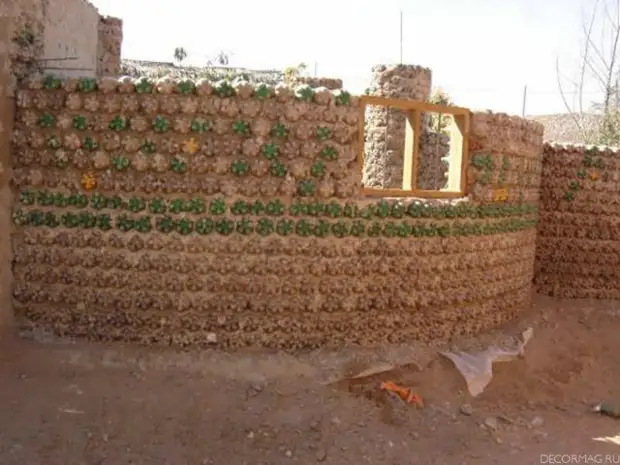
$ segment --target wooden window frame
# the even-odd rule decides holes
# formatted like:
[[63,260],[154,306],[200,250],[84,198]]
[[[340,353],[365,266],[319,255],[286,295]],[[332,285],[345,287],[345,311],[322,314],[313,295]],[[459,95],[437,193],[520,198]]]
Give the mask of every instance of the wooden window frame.
[[[365,119],[366,107],[370,105],[387,107],[407,111],[404,152],[403,181],[402,189],[388,189],[369,187],[361,187],[362,194],[366,196],[395,197],[437,198],[444,199],[461,198],[467,196],[467,173],[469,150],[470,110],[462,107],[437,105],[421,101],[403,100],[374,96],[360,96],[360,118],[358,160],[359,167],[363,177],[365,156]],[[450,163],[448,180],[453,179],[453,184],[448,186],[452,191],[430,190],[419,189],[412,187],[418,185],[418,163],[420,147],[421,117],[421,112],[431,112],[451,115],[450,142]]]

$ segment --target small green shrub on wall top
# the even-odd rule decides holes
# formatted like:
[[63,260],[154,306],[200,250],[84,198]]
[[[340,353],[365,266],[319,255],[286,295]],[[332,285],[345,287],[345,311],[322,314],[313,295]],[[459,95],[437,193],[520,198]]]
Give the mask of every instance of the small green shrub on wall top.
[[196,87],[194,82],[190,80],[181,80],[177,85],[177,90],[180,94],[185,95],[191,94],[194,93]]
[[78,82],[78,90],[85,93],[93,92],[97,90],[97,83],[96,79],[92,78],[81,78]]
[[351,101],[351,94],[348,92],[344,90],[336,90],[334,92],[336,105],[341,106],[350,105]]
[[52,75],[45,75],[43,83],[43,87],[46,89],[60,89],[62,85],[62,81],[58,78]]
[[233,86],[226,80],[220,80],[215,84],[214,88],[214,92],[217,96],[222,97],[233,97],[235,94],[235,90]]
[[272,93],[272,89],[268,88],[270,87],[263,83],[257,85],[254,91],[254,97],[259,100],[263,100],[269,97]]
[[137,78],[134,82],[136,92],[142,94],[148,93],[152,93],[154,89],[154,87],[153,83],[149,79],[145,77],[140,77],[142,78]]
[[[432,113],[429,120],[431,131],[446,134],[448,133],[447,129],[451,121],[452,116],[450,115]],[[452,106],[453,103],[449,95],[441,89],[436,89],[429,98],[429,102],[436,105],[448,106]]]
[[312,101],[314,96],[316,92],[313,88],[308,85],[304,84],[299,86],[295,89],[295,97],[299,100],[308,102]]

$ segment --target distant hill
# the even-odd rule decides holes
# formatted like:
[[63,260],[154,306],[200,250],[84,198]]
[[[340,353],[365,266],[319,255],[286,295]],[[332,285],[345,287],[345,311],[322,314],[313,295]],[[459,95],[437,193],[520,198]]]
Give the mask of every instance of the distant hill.
[[213,80],[239,77],[250,82],[271,84],[273,85],[283,81],[283,72],[279,70],[253,70],[244,68],[215,66],[211,67],[179,66],[171,62],[161,62],[141,60],[135,60],[123,59],[121,62],[121,75],[133,77],[138,77],[145,76],[151,78],[158,78],[166,76],[171,76],[179,78],[194,79],[207,78]]
[[528,116],[527,118],[543,124],[544,128],[544,140],[551,142],[581,144],[586,143],[575,121],[575,117],[579,118],[586,132],[590,133],[595,132],[601,123],[602,115],[594,114],[573,115],[565,113],[566,114],[559,114]]

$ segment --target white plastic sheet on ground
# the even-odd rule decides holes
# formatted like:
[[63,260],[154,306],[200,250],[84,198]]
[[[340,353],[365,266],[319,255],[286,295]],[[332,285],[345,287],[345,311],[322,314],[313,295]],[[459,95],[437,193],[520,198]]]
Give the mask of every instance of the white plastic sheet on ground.
[[484,351],[471,353],[464,352],[460,351],[456,352],[439,352],[445,357],[452,361],[456,367],[465,379],[470,395],[475,397],[482,393],[486,387],[492,380],[492,367],[494,362],[504,362],[511,361],[523,356],[525,347],[533,336],[533,329],[529,328],[522,333],[522,339],[518,345],[514,348],[509,349],[492,346]]

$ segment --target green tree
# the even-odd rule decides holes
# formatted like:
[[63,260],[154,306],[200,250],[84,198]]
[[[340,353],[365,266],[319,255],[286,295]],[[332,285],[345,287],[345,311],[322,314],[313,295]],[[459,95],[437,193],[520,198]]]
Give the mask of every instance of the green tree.
[[[430,127],[433,132],[438,132],[445,133],[447,128],[451,122],[451,114],[432,113],[430,117]],[[446,92],[439,88],[434,91],[429,99],[429,103],[445,106],[452,106],[453,103],[450,97]]]
[[227,67],[230,63],[230,59],[232,54],[229,52],[221,51],[211,58],[207,59],[206,66],[209,67],[220,66]]
[[187,51],[182,47],[176,47],[174,50],[174,60],[180,64],[180,63],[184,61],[187,56]]
[[296,78],[303,74],[303,72],[307,69],[307,65],[303,62],[295,66],[288,66],[283,70],[284,80],[285,84],[290,84],[294,82]]

